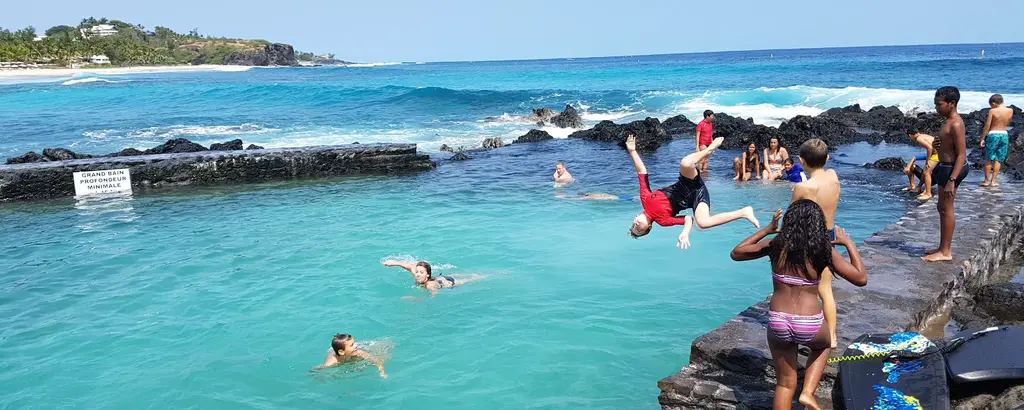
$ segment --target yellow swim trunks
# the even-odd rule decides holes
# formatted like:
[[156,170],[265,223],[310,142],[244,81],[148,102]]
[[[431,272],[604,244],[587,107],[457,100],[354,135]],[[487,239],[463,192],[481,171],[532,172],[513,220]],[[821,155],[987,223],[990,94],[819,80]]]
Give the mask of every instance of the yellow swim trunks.
[[932,154],[928,159],[928,161],[940,162],[939,161],[939,156],[936,154]]

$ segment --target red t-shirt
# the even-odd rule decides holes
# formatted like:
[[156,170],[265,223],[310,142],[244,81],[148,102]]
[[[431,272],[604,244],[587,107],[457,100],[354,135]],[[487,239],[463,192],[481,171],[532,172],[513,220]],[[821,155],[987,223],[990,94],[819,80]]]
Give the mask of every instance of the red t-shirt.
[[704,118],[698,125],[696,129],[699,137],[699,144],[704,146],[710,145],[713,141],[713,123]]
[[671,202],[664,192],[659,190],[655,191],[651,191],[648,180],[648,174],[638,174],[640,183],[640,197],[644,212],[648,219],[662,226],[685,225],[685,218],[675,217],[675,213],[672,208]]

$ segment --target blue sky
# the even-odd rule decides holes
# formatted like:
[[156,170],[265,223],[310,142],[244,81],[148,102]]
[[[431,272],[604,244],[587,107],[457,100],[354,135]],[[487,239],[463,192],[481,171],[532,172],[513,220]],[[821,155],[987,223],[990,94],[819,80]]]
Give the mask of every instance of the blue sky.
[[56,24],[76,25],[83,17],[109,17],[151,27],[162,24],[182,33],[197,27],[201,33],[228,37],[259,38],[292,44],[299,50],[321,53],[334,52],[338,58],[362,62],[487,60],[653,54],[737,50],[872,45],[1008,42],[1024,41],[1024,34],[1012,28],[1010,19],[1004,24],[992,24],[1000,19],[983,19],[986,9],[996,9],[993,16],[1018,16],[1024,13],[1023,1],[873,0],[847,1],[817,0],[745,0],[723,1],[660,0],[605,0],[494,1],[476,0],[302,0],[280,1],[258,0],[183,0],[148,2],[133,0],[50,0],[43,2],[10,1],[0,15],[0,27],[17,28],[32,25],[41,31]]

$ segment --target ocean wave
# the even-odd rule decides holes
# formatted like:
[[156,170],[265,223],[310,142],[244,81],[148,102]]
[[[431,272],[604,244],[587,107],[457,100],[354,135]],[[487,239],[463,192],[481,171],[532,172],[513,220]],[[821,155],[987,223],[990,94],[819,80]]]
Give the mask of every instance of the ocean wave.
[[157,141],[187,136],[209,136],[240,135],[247,134],[252,135],[279,131],[278,129],[265,127],[255,124],[246,124],[237,125],[216,125],[212,126],[192,125],[178,125],[159,127],[154,127],[136,130],[114,130],[110,129],[84,132],[83,136],[95,140],[126,139],[136,139]]
[[111,83],[120,83],[129,82],[132,80],[110,80],[102,78],[91,77],[89,78],[85,78],[68,80],[63,82],[62,85],[67,86],[79,84],[83,84],[96,82]]
[[598,113],[586,111],[581,113],[581,118],[586,121],[601,122],[599,121],[609,120],[613,121],[628,117],[634,116],[642,113],[642,111],[620,110],[619,111],[597,112]]
[[[828,109],[858,104],[866,110],[876,106],[896,106],[903,112],[914,110],[923,112],[934,111],[934,90],[912,90],[858,87],[831,88],[798,85],[789,87],[773,88],[763,87],[745,90],[710,91],[696,96],[677,91],[659,91],[647,93],[643,98],[646,104],[657,99],[675,100],[675,104],[669,104],[667,112],[658,115],[666,117],[682,113],[691,118],[701,118],[701,114],[705,109],[745,118],[752,118],[755,123],[777,126],[782,122],[797,115],[817,115]],[[959,107],[962,113],[989,107],[987,101],[991,94],[986,92],[962,91]],[[1024,94],[1002,94],[1008,104],[1024,104]]]
[[401,66],[401,63],[365,63],[363,64],[345,65],[344,67],[364,68],[369,67],[374,67],[397,66]]

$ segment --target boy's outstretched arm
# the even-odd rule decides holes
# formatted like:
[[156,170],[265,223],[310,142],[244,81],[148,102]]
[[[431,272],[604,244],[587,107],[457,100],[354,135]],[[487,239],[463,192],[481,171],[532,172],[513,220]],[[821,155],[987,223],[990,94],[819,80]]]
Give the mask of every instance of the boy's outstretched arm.
[[688,215],[684,216],[685,222],[682,232],[679,237],[677,245],[680,249],[688,249],[690,246],[689,234],[692,229],[692,225],[694,224],[694,220],[692,216]]
[[649,174],[642,160],[636,150],[635,136],[629,135],[625,143],[626,148],[629,153],[634,166],[638,174]]

